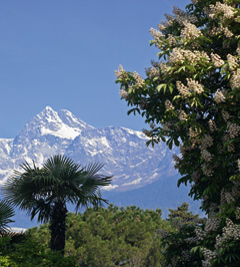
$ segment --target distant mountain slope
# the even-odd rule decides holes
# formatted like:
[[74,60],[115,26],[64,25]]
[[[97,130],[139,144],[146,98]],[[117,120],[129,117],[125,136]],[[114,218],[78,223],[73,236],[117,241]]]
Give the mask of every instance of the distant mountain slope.
[[65,154],[77,162],[84,165],[94,162],[99,162],[104,164],[102,171],[104,173],[114,175],[113,183],[106,190],[111,190],[124,191],[139,188],[165,177],[170,177],[177,174],[173,167],[172,152],[162,143],[154,148],[146,146],[147,137],[143,133],[125,128],[117,127],[108,127],[104,129],[98,129],[91,126],[77,118],[69,111],[65,110],[55,111],[50,107],[46,107],[44,110],[31,119],[26,124],[18,136],[13,139],[0,139],[0,158],[1,162],[0,169],[0,179],[3,181],[10,176],[13,169],[18,167],[25,160],[31,162],[33,159],[37,165],[42,165],[47,158],[55,154]]
[[177,188],[177,181],[180,177],[180,175],[175,175],[170,178],[166,177],[160,180],[154,182],[138,189],[134,189],[129,191],[119,192],[111,191],[107,192],[103,192],[103,197],[107,199],[111,203],[119,207],[123,206],[124,207],[133,205],[139,207],[143,209],[150,209],[154,210],[158,208],[162,209],[162,217],[166,218],[169,212],[169,209],[174,209],[180,206],[184,201],[190,204],[189,208],[193,213],[198,213],[202,216],[205,216],[199,209],[200,205],[200,201],[194,201],[188,196],[189,188],[183,185]]
[[104,195],[109,196],[109,200],[115,204],[124,205],[133,204],[148,208],[152,207],[167,208],[179,205],[181,202],[190,200],[187,195],[188,190],[177,189],[176,185],[177,179],[172,157],[172,153],[178,154],[178,148],[174,148],[171,152],[163,142],[153,148],[146,146],[147,137],[141,132],[121,127],[108,127],[103,129],[99,129],[87,124],[75,116],[69,110],[61,110],[57,112],[47,106],[44,110],[29,120],[18,135],[13,139],[0,139],[0,183],[4,183],[11,174],[13,169],[18,169],[20,164],[26,159],[30,164],[33,159],[36,164],[40,166],[51,156],[55,154],[64,154],[72,158],[74,161],[84,165],[94,162],[99,162],[105,164],[101,172],[105,174],[110,174],[114,176],[112,183],[109,187],[102,189]]

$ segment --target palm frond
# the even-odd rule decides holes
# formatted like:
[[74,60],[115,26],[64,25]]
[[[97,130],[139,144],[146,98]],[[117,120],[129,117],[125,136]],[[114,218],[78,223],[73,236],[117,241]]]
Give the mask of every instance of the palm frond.
[[8,224],[14,221],[10,219],[13,215],[14,217],[14,211],[12,206],[5,200],[1,200],[0,203],[0,232],[1,234],[5,232],[6,232],[9,227]]
[[104,165],[105,164],[97,163],[92,163],[88,165],[86,169],[86,173],[87,172],[89,176],[94,176]]
[[90,205],[99,206],[108,201],[102,199],[99,188],[101,186],[106,186],[110,184],[113,176],[106,176],[98,174],[98,172],[103,166],[103,164],[95,163],[91,163],[86,167],[82,167],[71,159],[63,155],[55,155],[46,161],[42,168],[37,167],[34,161],[32,165],[25,161],[21,165],[23,172],[15,171],[13,176],[9,180],[3,187],[3,193],[6,199],[13,205],[17,206],[22,210],[26,210],[32,219],[38,215],[38,221],[43,222],[49,221],[54,203],[60,201],[64,203],[69,202],[76,205],[77,210],[81,206],[86,206]]

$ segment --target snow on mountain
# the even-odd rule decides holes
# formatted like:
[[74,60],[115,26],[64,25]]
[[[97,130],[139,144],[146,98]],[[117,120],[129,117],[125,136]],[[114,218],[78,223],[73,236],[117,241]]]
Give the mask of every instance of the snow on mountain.
[[[190,203],[191,210],[196,212],[199,206],[198,202],[194,202],[186,195],[190,188],[184,187],[177,188],[177,180],[180,176],[174,168],[174,163],[172,157],[172,153],[179,154],[179,150],[175,147],[171,152],[163,142],[152,148],[146,146],[147,137],[141,132],[121,127],[109,127],[102,129],[95,128],[82,121],[67,110],[54,111],[51,107],[46,107],[43,111],[38,114],[28,121],[19,134],[13,139],[8,139],[0,138],[0,184],[5,182],[12,174],[14,169],[19,169],[19,165],[26,159],[30,164],[33,159],[36,164],[40,166],[51,156],[55,154],[64,154],[70,157],[76,162],[82,165],[86,165],[93,162],[103,163],[104,165],[100,172],[103,174],[113,175],[113,180],[110,186],[103,188],[102,192],[104,198],[108,199],[109,203],[113,203],[119,206],[134,205],[153,209],[157,207],[162,209],[165,217],[169,208],[175,208],[185,201]],[[16,226],[20,227],[33,226],[24,213],[17,211],[16,220]]]
[[31,119],[26,124],[23,129],[18,136],[14,138],[12,146],[10,150],[10,156],[12,160],[14,168],[18,168],[19,164],[20,164],[25,160],[30,161],[34,160],[38,165],[42,165],[47,158],[55,154],[64,154],[67,148],[75,138],[80,134],[83,129],[91,129],[92,127],[74,116],[71,112],[65,110],[61,110],[58,112],[54,111],[51,107],[47,106],[44,110]]
[[14,168],[14,165],[11,157],[10,156],[10,152],[12,148],[13,144],[13,139],[8,139],[0,138],[0,178],[3,177],[10,177],[8,176],[12,173],[11,172],[10,170]]
[[123,191],[144,186],[166,176],[169,176],[177,174],[172,165],[172,154],[163,143],[154,148],[146,146],[147,137],[140,132],[133,131],[129,129],[117,127],[109,127],[104,129],[98,129],[94,128],[90,130],[83,131],[71,144],[66,151],[66,155],[67,155],[77,162],[86,164],[92,161],[96,162],[100,162],[104,164],[102,171],[103,173],[115,176],[111,185],[118,190]]
[[45,162],[47,158],[55,154],[65,154],[82,165],[86,165],[92,162],[104,163],[101,173],[114,176],[112,184],[105,190],[111,190],[124,191],[139,188],[158,180],[165,179],[177,174],[173,166],[172,154],[163,143],[153,148],[146,146],[147,137],[143,133],[125,128],[117,127],[108,127],[104,129],[98,129],[93,127],[82,121],[67,110],[54,111],[51,107],[47,106],[44,110],[29,120],[16,138],[12,139],[0,139],[0,178],[1,182],[6,181],[14,168],[18,169],[20,164],[26,159],[30,163],[33,159],[37,165],[41,165]]

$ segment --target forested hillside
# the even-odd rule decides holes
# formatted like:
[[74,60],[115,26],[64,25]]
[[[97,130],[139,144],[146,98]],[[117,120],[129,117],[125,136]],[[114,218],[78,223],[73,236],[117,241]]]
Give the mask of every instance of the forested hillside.
[[[1,253],[0,266],[53,266],[79,266],[83,267],[108,266],[132,266],[136,267],[147,266],[152,267],[163,266],[164,261],[163,254],[165,250],[171,243],[171,242],[165,247],[163,241],[166,240],[166,233],[177,233],[176,220],[180,223],[184,220],[191,224],[192,218],[198,218],[198,215],[193,216],[188,210],[188,205],[184,204],[176,210],[171,210],[170,215],[168,220],[161,218],[161,210],[142,210],[140,207],[132,206],[125,208],[120,208],[111,204],[106,208],[98,208],[100,209],[89,208],[83,213],[67,213],[65,257],[64,258],[59,254],[50,251],[50,232],[47,224],[40,225],[40,228],[35,227],[28,230],[24,236],[13,237],[11,241],[9,237],[1,238],[0,249]],[[164,239],[161,238],[164,234]]]

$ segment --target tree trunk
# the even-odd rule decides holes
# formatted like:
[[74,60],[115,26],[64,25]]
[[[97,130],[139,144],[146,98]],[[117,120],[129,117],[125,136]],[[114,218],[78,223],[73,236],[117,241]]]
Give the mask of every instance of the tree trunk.
[[51,236],[50,246],[52,251],[61,251],[63,257],[64,256],[65,240],[66,220],[67,212],[66,203],[63,203],[65,202],[58,200],[60,201],[55,202],[51,216],[50,226]]

